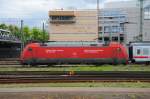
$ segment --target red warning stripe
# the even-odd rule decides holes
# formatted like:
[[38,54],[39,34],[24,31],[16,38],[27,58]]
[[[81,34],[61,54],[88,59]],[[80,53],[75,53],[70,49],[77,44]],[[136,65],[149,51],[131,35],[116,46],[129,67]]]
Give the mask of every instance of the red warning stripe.
[[150,56],[134,56],[134,58],[150,58]]

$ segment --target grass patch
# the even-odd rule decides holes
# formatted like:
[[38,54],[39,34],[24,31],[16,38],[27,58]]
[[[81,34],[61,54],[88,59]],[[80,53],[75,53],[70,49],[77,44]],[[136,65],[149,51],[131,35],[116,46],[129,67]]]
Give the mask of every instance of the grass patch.
[[150,83],[136,82],[138,83],[130,83],[124,82],[118,83],[120,82],[116,83],[93,83],[95,82],[91,83],[87,82],[88,83],[47,83],[35,84],[29,83],[31,84],[0,84],[0,88],[20,88],[35,87],[107,87],[122,88],[150,88]]
[[77,66],[76,65],[69,67],[70,66],[66,67],[55,67],[57,66],[53,67],[0,67],[0,71],[150,71],[150,66],[144,65],[116,65],[118,66],[109,65],[93,66]]

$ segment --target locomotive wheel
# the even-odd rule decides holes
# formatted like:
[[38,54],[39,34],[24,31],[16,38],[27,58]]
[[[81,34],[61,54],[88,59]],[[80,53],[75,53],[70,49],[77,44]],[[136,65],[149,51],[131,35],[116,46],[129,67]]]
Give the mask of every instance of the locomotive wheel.
[[54,67],[54,64],[48,64],[47,67]]
[[37,64],[31,63],[33,64],[30,64],[31,67],[37,67]]
[[118,65],[118,60],[119,59],[115,58],[113,60],[113,65]]
[[128,63],[124,63],[122,64],[126,66],[127,64]]

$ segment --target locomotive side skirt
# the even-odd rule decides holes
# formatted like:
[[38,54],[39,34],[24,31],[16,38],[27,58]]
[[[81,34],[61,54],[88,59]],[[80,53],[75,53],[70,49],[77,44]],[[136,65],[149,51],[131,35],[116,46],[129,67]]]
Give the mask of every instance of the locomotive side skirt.
[[111,63],[118,64],[126,64],[126,59],[110,59],[112,58],[108,59],[100,58],[98,59],[94,58],[86,59],[76,58],[72,58],[60,59],[56,58],[58,59],[31,59],[23,61],[23,64],[39,64],[43,65],[48,64],[113,64]]

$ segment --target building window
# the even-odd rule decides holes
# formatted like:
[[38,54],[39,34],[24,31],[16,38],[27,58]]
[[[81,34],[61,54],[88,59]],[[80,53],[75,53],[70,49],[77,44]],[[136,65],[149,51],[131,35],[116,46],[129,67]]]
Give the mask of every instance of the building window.
[[107,33],[117,33],[121,32],[120,29],[120,27],[118,26],[105,26],[104,28],[104,32]]
[[124,37],[120,37],[120,42],[123,43],[124,41]]
[[118,33],[119,31],[119,27],[117,26],[112,26],[112,33]]
[[105,26],[104,29],[105,34],[106,33],[110,33],[111,31],[111,26]]
[[53,16],[52,15],[51,20],[72,20],[74,18],[71,16]]
[[104,32],[99,32],[99,34],[102,34]]
[[118,41],[118,37],[112,37],[112,41]]
[[99,27],[99,32],[101,32],[103,28],[101,27]]
[[75,22],[75,17],[73,16],[52,16],[51,15],[50,20],[51,23],[61,22],[65,23],[63,22]]
[[144,19],[150,19],[150,7],[146,7],[145,9],[144,7]]
[[102,37],[97,38],[100,40],[98,41],[102,41]]
[[106,42],[110,41],[109,37],[104,37],[104,41]]

